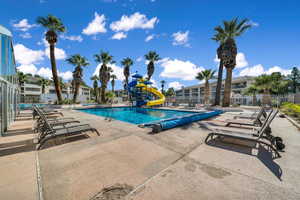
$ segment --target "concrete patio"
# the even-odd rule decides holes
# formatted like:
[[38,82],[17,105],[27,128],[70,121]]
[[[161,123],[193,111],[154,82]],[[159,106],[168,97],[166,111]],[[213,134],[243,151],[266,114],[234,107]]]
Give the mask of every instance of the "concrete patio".
[[[160,200],[207,199],[300,199],[300,143],[300,132],[285,118],[276,118],[271,126],[274,135],[282,137],[286,145],[285,152],[281,152],[282,158],[272,159],[272,153],[262,146],[255,149],[250,146],[243,146],[213,141],[208,145],[203,142],[211,128],[223,128],[224,120],[233,117],[232,113],[227,113],[214,119],[202,121],[156,134],[149,134],[150,129],[142,129],[134,125],[115,120],[110,121],[98,116],[71,110],[63,110],[66,117],[75,117],[83,123],[87,123],[96,128],[102,135],[91,134],[69,138],[64,138],[57,140],[41,151],[34,151],[32,140],[35,135],[31,133],[32,120],[18,121],[11,127],[10,135],[0,139],[0,167],[1,171],[0,192],[0,199],[39,199],[40,195],[45,200],[59,199],[68,200],[72,199],[81,200],[88,200],[104,188],[118,183],[133,186],[134,190],[128,195],[126,199],[143,200],[156,199]],[[26,134],[17,132],[22,129],[26,129]],[[21,144],[10,148],[15,143]]]

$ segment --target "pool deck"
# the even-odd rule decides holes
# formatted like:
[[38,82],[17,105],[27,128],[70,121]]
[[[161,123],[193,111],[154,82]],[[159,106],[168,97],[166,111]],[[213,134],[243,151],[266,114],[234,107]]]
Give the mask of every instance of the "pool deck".
[[32,142],[34,135],[31,131],[32,120],[17,120],[11,128],[9,136],[0,138],[0,199],[39,199],[39,194],[46,200],[58,199],[67,200],[86,200],[92,197],[103,188],[118,183],[125,183],[134,187],[134,191],[128,195],[126,199],[137,200],[188,200],[213,199],[300,199],[300,132],[285,118],[276,118],[271,126],[274,135],[281,136],[286,144],[286,149],[281,158],[273,159],[271,153],[261,145],[258,149],[244,146],[216,142],[211,145],[204,144],[204,140],[211,128],[223,128],[224,120],[232,117],[234,113],[226,113],[216,118],[199,122],[165,131],[157,134],[149,134],[151,130],[139,128],[135,125],[115,120],[106,120],[102,117],[73,110],[62,110],[66,117],[73,117],[96,128],[102,135],[89,134],[68,139],[57,140],[42,151],[35,151]]

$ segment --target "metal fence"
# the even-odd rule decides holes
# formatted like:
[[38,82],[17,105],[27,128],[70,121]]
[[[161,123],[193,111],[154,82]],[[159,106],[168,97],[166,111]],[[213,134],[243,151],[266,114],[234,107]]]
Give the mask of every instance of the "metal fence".
[[[236,95],[232,97],[231,98],[231,105],[236,106],[240,105],[255,106],[265,105],[266,104],[279,107],[283,102],[289,102],[293,103],[300,104],[300,93],[296,93],[298,94],[275,95],[265,95],[261,94],[253,96]],[[196,104],[204,104],[204,97],[196,98],[184,97],[175,97],[174,103],[178,105],[181,104],[188,104],[189,106],[193,106]],[[210,103],[213,104],[214,102],[214,98],[210,98]],[[222,98],[221,101],[222,103]]]

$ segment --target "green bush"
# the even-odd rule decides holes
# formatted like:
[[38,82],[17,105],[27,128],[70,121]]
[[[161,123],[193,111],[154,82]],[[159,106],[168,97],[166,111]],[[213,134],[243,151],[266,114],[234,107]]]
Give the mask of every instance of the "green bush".
[[300,106],[299,104],[295,104],[287,102],[284,102],[281,106],[281,111],[288,115],[293,117],[297,119],[298,120],[300,120]]

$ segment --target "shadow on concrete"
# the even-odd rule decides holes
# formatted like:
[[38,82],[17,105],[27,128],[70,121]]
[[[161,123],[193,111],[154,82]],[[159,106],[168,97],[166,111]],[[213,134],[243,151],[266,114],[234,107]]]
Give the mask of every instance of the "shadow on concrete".
[[50,148],[54,146],[57,146],[78,141],[83,140],[89,138],[90,138],[90,136],[86,134],[80,134],[82,135],[67,136],[56,138],[53,139],[48,141],[42,146],[42,150]]
[[[281,167],[275,162],[273,161],[278,157],[274,157],[274,155],[271,149],[267,148],[263,145],[259,144],[258,148],[256,148],[257,145],[252,146],[240,145],[224,142],[216,138],[209,140],[206,144],[212,146],[219,148],[244,154],[257,157],[281,182],[282,171]],[[253,147],[257,149],[257,155],[253,154],[252,151]]]
[[6,132],[5,138],[6,137],[20,135],[33,134],[33,132],[32,128],[27,128],[23,129],[9,130]]
[[33,151],[35,150],[35,146],[32,139],[27,139],[29,140],[26,140],[15,142],[4,143],[0,144],[0,157],[20,153]]

